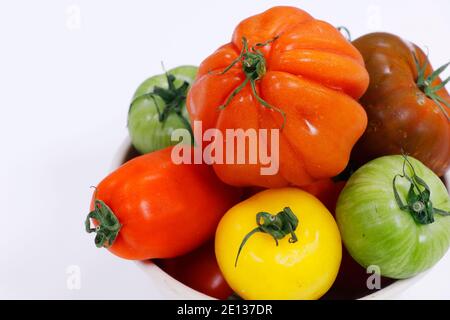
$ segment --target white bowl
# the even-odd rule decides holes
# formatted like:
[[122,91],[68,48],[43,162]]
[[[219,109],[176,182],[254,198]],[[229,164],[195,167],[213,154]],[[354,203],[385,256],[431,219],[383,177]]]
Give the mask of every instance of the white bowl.
[[[180,300],[184,299],[189,300],[195,300],[216,299],[197,291],[187,286],[170,276],[155,264],[150,261],[136,261],[136,264],[152,279],[156,286],[155,289],[159,291],[164,298],[169,299]],[[396,281],[382,289],[361,298],[361,300],[383,300],[392,298],[404,291],[409,287],[419,281],[424,275],[433,269],[430,269],[412,278]],[[115,170],[127,160],[129,160],[131,145],[129,138],[127,138],[122,144],[119,149],[113,160],[112,169]],[[450,191],[450,170],[446,175],[445,179],[447,187]]]

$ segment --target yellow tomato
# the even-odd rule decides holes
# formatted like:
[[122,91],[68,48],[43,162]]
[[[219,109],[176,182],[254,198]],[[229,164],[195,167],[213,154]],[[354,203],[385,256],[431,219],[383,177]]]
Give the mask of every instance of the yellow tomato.
[[[282,188],[263,191],[231,208],[220,221],[216,234],[215,243],[215,250],[218,263],[223,274],[228,283],[239,296],[245,299],[317,299],[327,292],[332,285],[337,275],[341,260],[342,251],[340,234],[334,218],[322,203],[313,196],[299,189],[291,188]],[[277,227],[270,224],[276,220],[286,223],[285,207],[296,216],[298,224],[292,234],[288,232],[284,236],[278,237],[278,246],[271,233],[261,232],[262,225],[268,230],[281,231]],[[244,245],[236,262],[238,252],[244,238],[253,230]],[[256,217],[259,212],[267,212],[259,217],[259,226]],[[290,225],[284,223],[283,228],[289,231]]]

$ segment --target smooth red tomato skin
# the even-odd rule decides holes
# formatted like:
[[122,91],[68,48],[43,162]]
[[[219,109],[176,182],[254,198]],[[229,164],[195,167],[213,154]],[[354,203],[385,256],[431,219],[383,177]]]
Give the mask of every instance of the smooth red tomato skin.
[[193,252],[179,257],[157,261],[157,264],[167,273],[179,281],[192,288],[209,296],[219,299],[226,299],[233,294],[233,290],[227,284],[218,266],[214,250],[214,241],[210,241]]
[[[353,44],[361,53],[370,76],[370,84],[368,90],[360,100],[368,115],[368,127],[352,153],[353,159],[360,164],[382,156],[405,153],[418,159],[441,177],[450,167],[450,123],[434,101],[425,95],[417,85],[418,70],[414,58],[415,54],[421,65],[428,64],[425,73],[427,78],[433,71],[426,55],[419,47],[394,35],[386,33],[371,33],[355,40]],[[444,86],[436,92],[440,97],[450,103],[450,97]],[[436,86],[443,83],[438,76],[431,85]]]
[[223,214],[240,199],[241,190],[223,184],[216,176],[210,166],[189,164],[175,165],[171,159],[171,147],[165,149],[134,158],[123,165],[104,179],[96,188],[96,197],[106,203],[114,213],[122,225],[121,229],[115,241],[109,250],[116,255],[125,259],[140,260],[156,258],[167,258],[179,256],[193,250],[213,236],[216,227]]

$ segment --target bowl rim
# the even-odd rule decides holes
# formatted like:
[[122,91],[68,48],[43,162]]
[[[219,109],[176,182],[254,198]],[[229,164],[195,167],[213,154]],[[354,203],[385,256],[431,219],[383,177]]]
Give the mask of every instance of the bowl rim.
[[[171,276],[154,263],[148,260],[149,261],[134,261],[138,266],[143,271],[159,284],[158,290],[169,298],[177,300],[216,300],[215,298],[202,293],[184,284]],[[378,300],[392,298],[413,285],[419,281],[434,268],[433,267],[411,278],[399,280],[397,280],[386,287],[357,299],[360,300]],[[129,137],[126,137],[114,155],[111,165],[111,169],[115,170],[122,165],[131,146],[131,141]],[[450,190],[450,171],[448,171],[445,176],[445,183],[448,190]]]

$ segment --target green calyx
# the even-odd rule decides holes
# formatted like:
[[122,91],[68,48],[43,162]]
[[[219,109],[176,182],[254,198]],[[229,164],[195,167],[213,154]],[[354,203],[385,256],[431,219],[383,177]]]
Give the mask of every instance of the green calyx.
[[427,77],[426,78],[425,73],[428,63],[427,61],[421,66],[419,61],[416,55],[414,53],[414,59],[418,73],[417,81],[417,85],[420,90],[438,106],[448,120],[450,120],[449,115],[447,109],[450,108],[450,103],[448,102],[436,93],[441,89],[444,88],[446,84],[450,81],[450,77],[446,79],[437,85],[433,85],[433,83],[440,75],[450,64],[450,62],[440,67]]
[[266,61],[262,52],[258,48],[264,47],[278,39],[278,36],[263,43],[259,43],[249,48],[247,39],[244,36],[242,39],[243,47],[239,56],[227,67],[219,74],[222,75],[226,73],[239,62],[241,62],[243,71],[246,77],[246,79],[232,92],[223,105],[220,106],[219,109],[225,109],[236,95],[244,89],[247,84],[250,83],[252,93],[260,104],[269,109],[279,112],[283,118],[283,123],[282,128],[284,127],[286,120],[286,115],[283,110],[280,109],[271,105],[259,96],[256,87],[256,82],[264,76],[266,72]]
[[[95,232],[96,234],[95,241],[95,245],[99,248],[103,247],[107,248],[111,246],[114,242],[122,226],[117,218],[109,207],[101,200],[96,199],[94,205],[94,210],[89,213],[85,221],[85,226],[86,232],[90,233]],[[91,219],[96,220],[97,224],[96,228],[91,228]]]
[[[164,124],[170,114],[176,114],[190,132],[191,132],[191,127],[189,122],[182,114],[189,87],[189,82],[184,81],[182,85],[177,88],[175,84],[176,78],[175,76],[166,72],[165,74],[167,81],[167,88],[163,88],[158,86],[154,87],[152,92],[146,93],[136,97],[131,103],[130,108],[139,100],[144,99],[151,99],[154,101],[158,115],[159,122]],[[156,97],[161,98],[165,104],[164,108],[161,108],[158,104]]]
[[[402,174],[395,175],[393,179],[393,190],[396,202],[400,209],[411,214],[416,223],[424,225],[433,223],[435,221],[434,217],[435,213],[444,216],[450,215],[450,213],[433,207],[431,199],[431,190],[424,180],[417,175],[414,168],[408,158],[404,154],[404,160]],[[397,190],[396,183],[398,178],[402,178],[408,180],[410,184],[409,190],[406,199],[406,203],[403,202]],[[406,168],[407,164],[412,173],[411,175],[406,172]]]
[[254,234],[258,232],[265,233],[271,236],[275,241],[278,247],[278,240],[282,239],[286,236],[290,234],[289,243],[294,243],[298,241],[295,231],[297,229],[299,222],[297,217],[289,207],[285,207],[283,210],[275,215],[273,215],[267,212],[261,212],[257,213],[256,217],[256,221],[257,227],[255,228],[246,235],[240,245],[236,258],[235,263],[235,268],[237,265],[239,256],[244,246],[250,237]]

